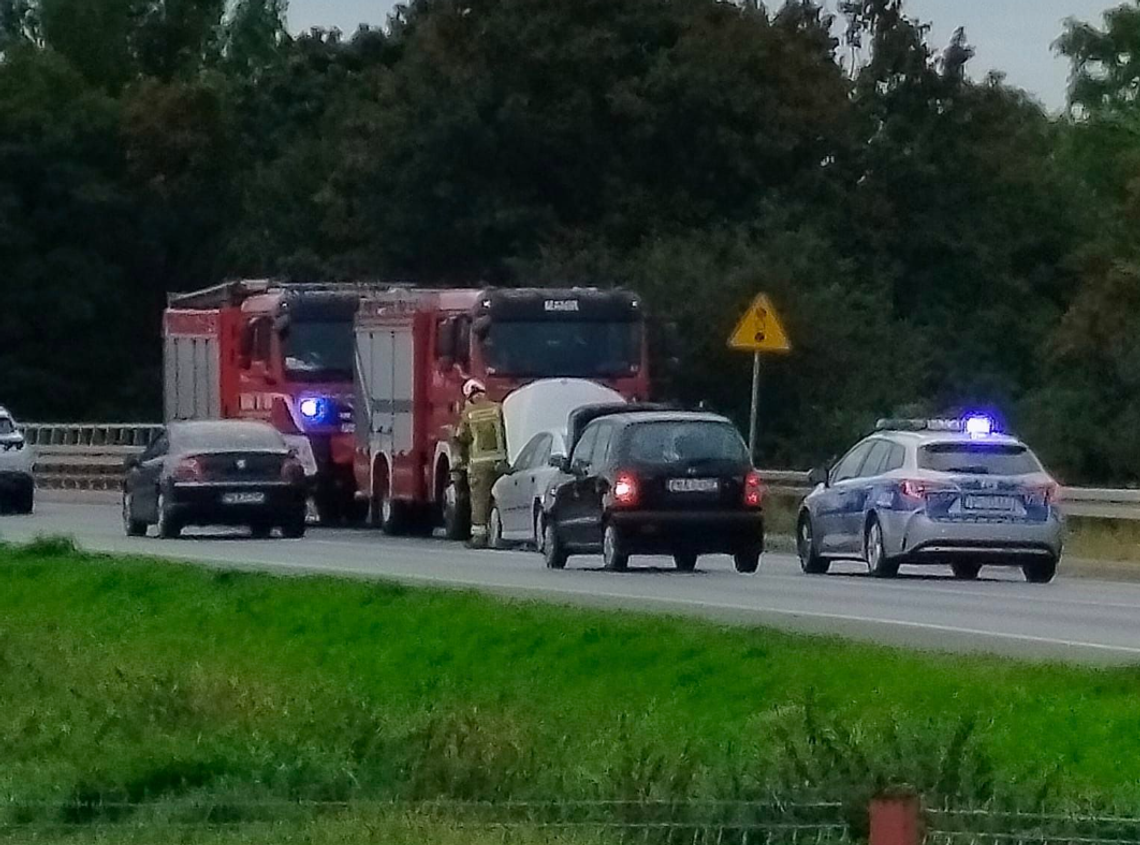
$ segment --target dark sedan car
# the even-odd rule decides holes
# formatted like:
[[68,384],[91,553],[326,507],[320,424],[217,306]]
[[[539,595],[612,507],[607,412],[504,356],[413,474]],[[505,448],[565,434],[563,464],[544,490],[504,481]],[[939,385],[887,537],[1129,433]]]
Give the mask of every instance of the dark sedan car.
[[171,423],[141,456],[127,460],[122,499],[124,528],[129,536],[144,536],[149,525],[156,525],[159,537],[174,538],[188,525],[249,526],[255,537],[268,537],[276,526],[285,537],[298,538],[304,535],[306,486],[303,466],[292,455],[280,433],[269,425],[251,421],[196,421]]
[[730,554],[739,572],[756,572],[763,548],[762,486],[741,436],[728,419],[708,413],[667,411],[619,412],[599,416],[585,427],[569,459],[560,459],[567,478],[549,491],[545,505],[544,557],[549,568],[563,569],[570,554],[601,552],[607,569],[624,571],[632,554],[672,554],[677,569],[691,571],[702,554]]

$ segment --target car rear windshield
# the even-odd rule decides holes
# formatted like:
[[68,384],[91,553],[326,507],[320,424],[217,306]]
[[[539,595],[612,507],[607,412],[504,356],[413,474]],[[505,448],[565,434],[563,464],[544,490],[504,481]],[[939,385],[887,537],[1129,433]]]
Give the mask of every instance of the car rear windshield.
[[7,417],[0,417],[0,435],[8,435],[15,432],[15,426],[11,418]]
[[267,426],[222,423],[188,426],[177,432],[174,441],[176,446],[190,450],[207,450],[211,451],[230,450],[236,451],[249,450],[281,450],[285,448],[285,443],[279,432]]
[[725,423],[698,421],[655,421],[633,425],[628,438],[625,455],[633,463],[657,465],[665,464],[718,463],[747,464],[749,460],[746,446],[735,428]]
[[1025,446],[1018,444],[964,443],[953,442],[928,445],[919,450],[919,467],[940,472],[985,475],[1025,475],[1041,471],[1041,467],[1035,456]]

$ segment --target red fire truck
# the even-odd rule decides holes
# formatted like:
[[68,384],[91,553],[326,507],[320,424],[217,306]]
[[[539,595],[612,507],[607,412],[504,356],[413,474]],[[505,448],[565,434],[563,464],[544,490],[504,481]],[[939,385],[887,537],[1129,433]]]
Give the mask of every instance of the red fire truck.
[[461,539],[470,531],[467,501],[449,480],[455,458],[448,443],[462,407],[461,387],[467,378],[477,377],[486,384],[490,398],[500,401],[512,390],[534,380],[555,377],[583,377],[611,387],[630,399],[646,399],[649,387],[646,320],[639,297],[621,289],[510,289],[392,290],[363,299],[356,317],[356,448],[355,471],[358,496],[368,501],[371,520],[389,533],[428,532],[441,523],[451,539]]
[[306,467],[322,522],[331,523],[363,516],[362,504],[354,495],[353,320],[362,297],[387,289],[383,284],[316,284],[245,280],[229,282],[197,292],[170,294],[164,318],[164,408],[166,420],[187,419],[241,418],[268,421],[281,431]]

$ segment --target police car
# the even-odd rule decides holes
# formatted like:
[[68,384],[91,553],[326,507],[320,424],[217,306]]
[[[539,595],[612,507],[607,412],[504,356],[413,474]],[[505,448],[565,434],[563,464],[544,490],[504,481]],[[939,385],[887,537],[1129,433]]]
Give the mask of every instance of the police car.
[[0,513],[11,512],[22,514],[32,513],[34,503],[34,456],[31,448],[26,445],[24,436],[20,432],[13,417],[4,407],[0,405]]
[[983,565],[1019,566],[1028,581],[1041,583],[1053,580],[1062,551],[1063,520],[1058,508],[1059,488],[1030,449],[1017,438],[998,432],[989,417],[979,415],[956,419],[920,420],[883,420],[830,469],[817,469],[810,475],[814,490],[805,499],[797,520],[797,549],[804,573],[825,574],[834,560],[863,560],[876,577],[894,577],[902,564],[949,564],[958,579],[975,579]]

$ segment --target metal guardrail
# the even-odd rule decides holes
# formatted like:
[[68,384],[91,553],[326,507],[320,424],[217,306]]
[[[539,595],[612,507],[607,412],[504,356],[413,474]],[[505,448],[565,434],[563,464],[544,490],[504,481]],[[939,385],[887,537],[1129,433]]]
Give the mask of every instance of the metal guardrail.
[[[140,453],[162,429],[161,424],[109,423],[52,424],[26,423],[21,426],[29,445],[37,451],[36,476],[38,486],[49,489],[104,490],[117,489],[121,483],[123,461],[128,455]],[[1067,487],[1061,492],[1062,508],[1066,514],[1072,516],[1119,520],[1140,520],[1140,489],[1083,488]],[[810,491],[807,471],[760,470],[771,495],[779,497],[801,497]]]
[[46,489],[99,490],[117,489],[121,485],[124,459],[129,455],[141,453],[163,428],[158,424],[92,423],[71,424],[26,423],[20,426],[27,443],[36,453],[35,473],[37,486]]

